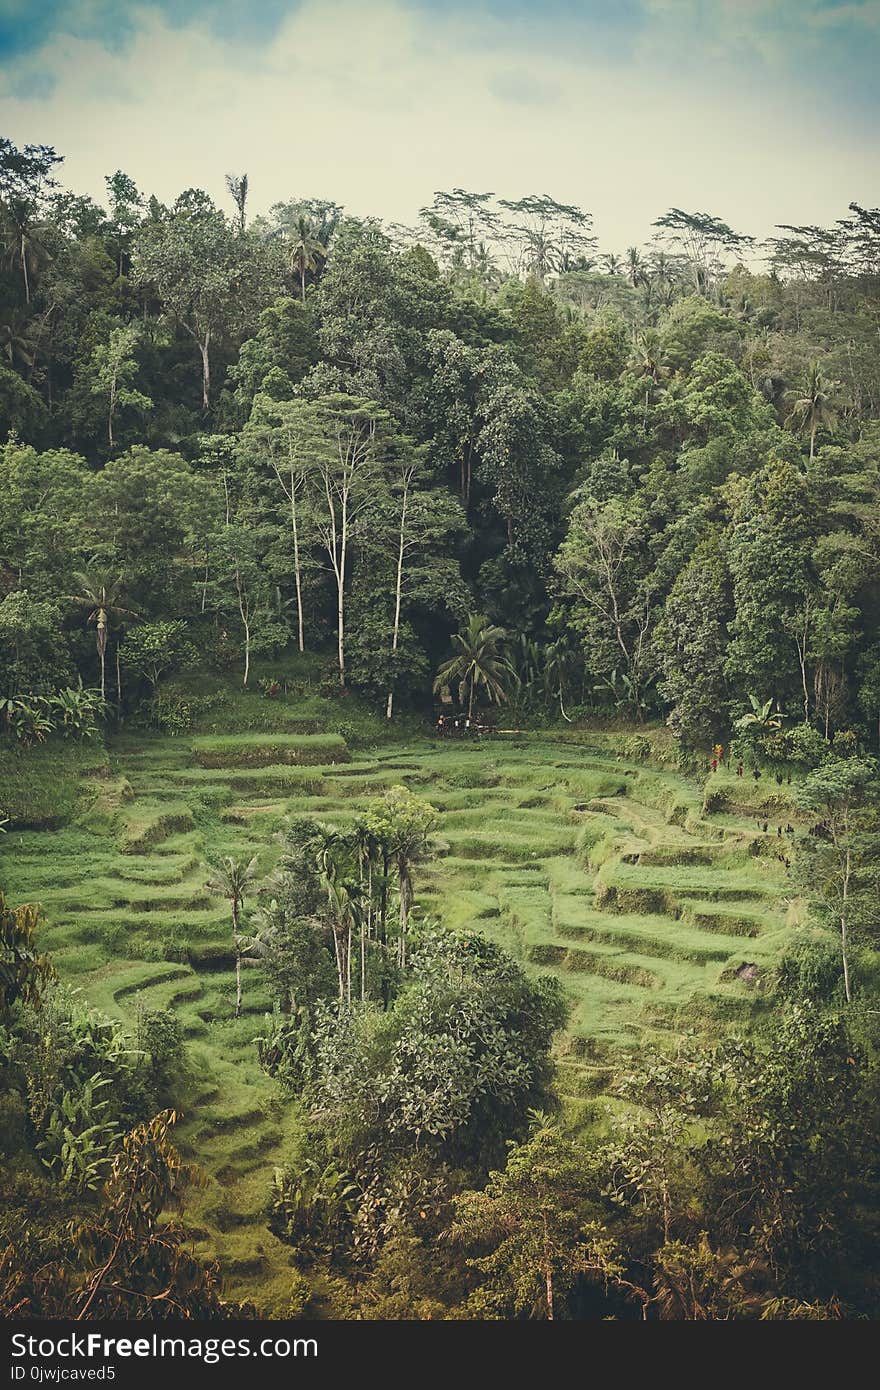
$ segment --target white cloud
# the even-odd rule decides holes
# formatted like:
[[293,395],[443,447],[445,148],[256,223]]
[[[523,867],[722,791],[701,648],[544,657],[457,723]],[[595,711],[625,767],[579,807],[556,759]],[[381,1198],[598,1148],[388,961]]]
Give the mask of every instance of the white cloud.
[[50,93],[10,91],[0,95],[0,125],[13,139],[52,142],[67,158],[63,176],[70,186],[102,196],[104,174],[123,167],[146,190],[170,201],[181,188],[198,184],[220,199],[226,170],[249,172],[255,212],[286,196],[331,196],[354,212],[410,222],[435,189],[457,185],[512,195],[541,190],[593,210],[602,244],[619,249],[650,234],[650,221],[671,205],[709,209],[742,230],[764,235],[776,221],[833,221],[853,198],[872,198],[865,179],[876,154],[869,131],[859,142],[768,82],[761,88],[739,71],[739,45],[731,27],[726,46],[695,41],[675,61],[647,35],[632,61],[614,66],[582,39],[576,47],[527,50],[501,22],[415,11],[398,1],[307,0],[265,48],[223,41],[199,23],[172,29],[150,9],[141,10],[135,39],[114,55],[97,43],[56,36],[31,61],[35,71],[56,74]]

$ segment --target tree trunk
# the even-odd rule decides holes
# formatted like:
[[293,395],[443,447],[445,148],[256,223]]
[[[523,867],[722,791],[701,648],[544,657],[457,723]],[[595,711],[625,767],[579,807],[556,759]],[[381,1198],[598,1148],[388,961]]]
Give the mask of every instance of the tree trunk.
[[199,341],[199,347],[202,363],[202,404],[204,412],[208,410],[210,402],[210,364],[209,355],[210,331],[206,336],[204,342]]
[[851,991],[848,956],[848,893],[851,874],[851,848],[847,847],[845,857],[845,868],[843,881],[842,904],[840,918],[842,958],[846,1001],[851,1004]]
[[399,869],[399,922],[398,965],[402,971],[406,966],[406,948],[409,914],[412,902],[412,885],[407,867]]
[[106,626],[102,624],[99,617],[97,631],[97,647],[100,664],[100,684],[102,701],[106,701],[106,647],[107,643]]
[[337,578],[337,612],[338,634],[337,646],[339,677],[340,688],[344,691],[346,687],[344,643],[344,594],[347,558],[347,530],[348,526],[346,501],[343,501],[339,568]]
[[20,252],[24,283],[26,298],[26,303],[30,305],[30,292],[29,279],[27,267],[27,261],[26,240],[23,232],[20,239]]
[[233,922],[233,938],[235,957],[236,993],[235,1017],[239,1018],[241,1014],[242,994],[241,971],[241,958],[239,928],[239,907],[237,899],[233,898],[232,910]]
[[[395,603],[392,644],[392,662],[398,650],[402,596],[402,586],[405,543],[405,530],[408,501],[408,484],[405,483],[401,506],[401,513],[395,595]],[[392,718],[394,690],[392,685],[388,693],[386,708],[386,718],[389,722]]]
[[298,649],[301,654],[304,650],[304,631],[300,555],[299,551],[298,520],[296,504],[296,496],[293,473],[291,473],[291,507],[294,553],[295,582],[297,606],[298,638]]

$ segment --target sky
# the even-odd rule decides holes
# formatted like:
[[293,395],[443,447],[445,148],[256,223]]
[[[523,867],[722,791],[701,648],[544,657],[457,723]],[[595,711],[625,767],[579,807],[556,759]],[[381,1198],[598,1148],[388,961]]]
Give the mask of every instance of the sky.
[[458,186],[511,198],[542,192],[592,211],[601,246],[618,252],[649,240],[653,220],[672,206],[713,213],[740,231],[763,238],[779,223],[827,225],[846,213],[848,203],[880,204],[880,0],[184,0],[0,0],[0,132],[15,141],[51,144],[64,156],[64,185],[102,200],[104,176],[120,168],[165,202],[194,185],[226,203],[224,174],[248,172],[253,213],[292,196],[334,199],[354,214],[411,224],[436,190]]

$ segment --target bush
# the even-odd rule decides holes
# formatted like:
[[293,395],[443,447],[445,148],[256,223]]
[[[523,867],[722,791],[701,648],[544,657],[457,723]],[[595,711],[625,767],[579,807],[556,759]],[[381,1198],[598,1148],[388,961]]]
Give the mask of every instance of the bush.
[[782,998],[794,1002],[808,1001],[817,1004],[842,1003],[844,998],[841,959],[839,947],[829,939],[811,937],[795,942],[784,954],[776,969],[775,982],[776,991]]

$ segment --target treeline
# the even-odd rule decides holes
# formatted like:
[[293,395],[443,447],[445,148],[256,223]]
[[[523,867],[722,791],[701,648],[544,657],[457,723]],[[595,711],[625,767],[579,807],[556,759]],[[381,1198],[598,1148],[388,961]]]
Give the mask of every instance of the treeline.
[[[500,629],[509,676],[494,694],[531,710],[663,716],[689,745],[723,736],[757,701],[828,738],[843,730],[870,737],[880,716],[880,635],[877,624],[880,371],[876,351],[880,220],[858,204],[833,228],[785,227],[762,249],[713,216],[674,209],[657,220],[653,246],[599,255],[589,214],[544,196],[502,201],[460,190],[437,195],[414,230],[354,219],[332,202],[290,200],[249,219],[247,177],[229,177],[232,216],[192,188],[166,208],[120,172],[107,179],[107,208],[59,188],[54,149],[0,144],[0,220],[7,256],[0,294],[4,355],[0,370],[0,420],[9,437],[0,478],[0,637],[7,698],[44,697],[81,679],[117,702],[155,690],[175,665],[238,663],[246,681],[254,653],[333,648],[337,682],[360,686],[392,713],[401,702],[425,703],[451,634],[475,616]],[[92,613],[99,641],[86,644],[81,628]]]

